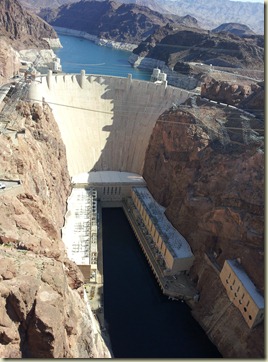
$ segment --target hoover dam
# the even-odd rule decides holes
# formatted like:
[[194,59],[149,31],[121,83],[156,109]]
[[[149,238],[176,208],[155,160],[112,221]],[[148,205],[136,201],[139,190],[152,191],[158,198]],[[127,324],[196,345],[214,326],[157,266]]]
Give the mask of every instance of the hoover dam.
[[87,75],[82,69],[81,74],[54,75],[50,70],[47,76],[37,77],[30,85],[29,97],[32,101],[48,103],[52,109],[66,147],[68,167],[69,173],[72,177],[79,174],[92,171],[124,171],[142,174],[145,154],[153,128],[159,116],[174,104],[178,105],[182,103],[192,94],[188,91],[178,88],[168,86],[166,80],[159,84],[140,80],[133,80],[130,74],[127,78],[108,76]]

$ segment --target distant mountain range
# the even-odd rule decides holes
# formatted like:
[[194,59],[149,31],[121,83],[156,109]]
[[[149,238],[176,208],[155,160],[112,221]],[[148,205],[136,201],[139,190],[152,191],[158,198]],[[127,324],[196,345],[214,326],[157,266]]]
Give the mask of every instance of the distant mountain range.
[[[197,62],[221,67],[259,69],[263,69],[264,48],[263,35],[256,35],[246,26],[239,24],[224,24],[211,31],[200,28],[196,19],[190,16],[163,15],[146,7],[133,4],[122,4],[111,0],[101,1],[84,1],[62,6],[56,9],[43,9],[40,13],[41,17],[53,26],[63,27],[83,31],[101,38],[119,42],[138,44],[133,53],[141,57],[151,58],[163,61],[168,67],[180,72],[185,62]],[[236,35],[239,31],[244,37]]]
[[146,7],[133,4],[123,4],[108,0],[103,2],[95,1],[84,1],[62,6],[56,9],[44,9],[40,11],[39,15],[46,21],[53,26],[63,27],[83,31],[96,36],[100,38],[107,39],[119,42],[138,44],[152,34],[158,29],[169,23],[175,26],[183,25],[197,28],[198,24],[195,18],[188,16],[181,17],[176,15],[163,15]]
[[[130,4],[135,4],[141,6],[146,6],[155,11],[157,11],[163,14],[174,14],[180,16],[189,15],[197,19],[200,26],[206,29],[212,29],[224,23],[238,23],[246,25],[251,28],[251,30],[258,34],[264,34],[264,4],[238,1],[223,0],[120,0],[121,3]],[[77,0],[19,0],[23,5],[35,11],[39,10],[46,7],[55,8],[62,5],[78,2]]]

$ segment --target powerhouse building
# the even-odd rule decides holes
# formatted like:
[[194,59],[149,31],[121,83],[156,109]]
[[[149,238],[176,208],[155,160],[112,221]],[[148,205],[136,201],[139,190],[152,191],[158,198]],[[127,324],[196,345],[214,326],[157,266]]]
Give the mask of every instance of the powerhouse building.
[[190,269],[194,260],[194,256],[188,243],[184,237],[177,231],[167,219],[164,213],[164,208],[157,204],[146,187],[133,187],[131,196],[136,207],[139,212],[141,217],[157,248],[161,253],[166,265],[166,275],[171,275],[183,273],[187,273]]
[[236,260],[226,260],[220,274],[220,278],[226,290],[228,296],[231,302],[239,309],[249,328],[252,328],[258,324],[263,320],[264,316],[264,299],[261,294],[260,294],[240,263]]

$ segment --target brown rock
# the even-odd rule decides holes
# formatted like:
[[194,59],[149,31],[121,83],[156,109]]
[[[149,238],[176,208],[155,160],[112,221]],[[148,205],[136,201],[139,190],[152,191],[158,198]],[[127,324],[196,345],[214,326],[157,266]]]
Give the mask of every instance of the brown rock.
[[[22,183],[15,194],[7,191],[1,193],[0,199],[0,353],[2,358],[94,358],[110,357],[109,352],[100,335],[96,343],[91,320],[83,296],[83,277],[77,266],[66,258],[66,252],[60,236],[60,230],[63,224],[67,198],[70,191],[70,180],[68,175],[65,149],[60,137],[60,133],[48,107],[32,106],[22,103],[17,108],[17,119],[26,130],[26,137],[17,139],[16,144],[2,133],[0,137],[1,154],[0,159],[0,169],[6,179],[20,179]],[[37,135],[46,135],[38,138]]]
[[191,101],[179,110],[165,112],[155,127],[147,150],[143,174],[149,189],[158,202],[166,208],[165,213],[173,225],[188,241],[195,256],[195,261],[190,273],[191,278],[197,283],[197,288],[200,292],[200,302],[191,305],[193,314],[220,351],[224,357],[261,358],[264,354],[264,338],[263,323],[253,330],[248,328],[239,311],[229,301],[216,271],[208,263],[204,253],[214,254],[215,261],[221,269],[225,260],[239,258],[248,275],[259,290],[264,291],[264,261],[263,257],[264,247],[264,176],[263,123],[251,117],[248,123],[248,132],[253,134],[250,142],[243,131],[243,119],[237,111],[202,102],[197,97],[195,106],[191,106]]

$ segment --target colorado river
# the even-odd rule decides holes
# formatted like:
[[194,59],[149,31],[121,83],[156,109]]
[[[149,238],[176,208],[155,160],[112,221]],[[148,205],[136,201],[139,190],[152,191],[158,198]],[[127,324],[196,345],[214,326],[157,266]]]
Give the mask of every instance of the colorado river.
[[102,210],[103,222],[103,251],[104,273],[104,310],[111,341],[114,358],[217,358],[222,357],[201,328],[191,315],[189,307],[184,303],[177,301],[172,301],[162,294],[160,289],[135,237],[122,209],[111,209]]

